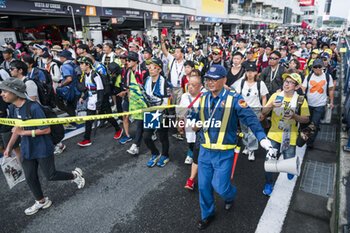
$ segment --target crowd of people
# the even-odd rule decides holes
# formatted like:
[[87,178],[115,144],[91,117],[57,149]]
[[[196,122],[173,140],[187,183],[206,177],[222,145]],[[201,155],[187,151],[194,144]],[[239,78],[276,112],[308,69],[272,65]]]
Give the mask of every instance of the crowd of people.
[[[150,168],[156,166],[163,167],[170,161],[169,146],[169,130],[177,140],[186,140],[187,154],[170,156],[183,156],[185,164],[191,164],[190,176],[185,185],[186,189],[193,190],[197,173],[202,215],[197,228],[205,229],[214,218],[214,205],[213,188],[225,199],[225,210],[230,210],[237,189],[229,184],[238,130],[243,133],[244,153],[249,161],[254,161],[259,145],[267,151],[268,157],[276,157],[276,148],[285,159],[295,157],[296,147],[307,143],[307,148],[312,149],[324,112],[334,107],[334,89],[337,79],[336,67],[341,60],[337,47],[337,35],[308,30],[277,31],[269,33],[242,33],[223,36],[215,35],[205,38],[198,33],[194,39],[175,36],[168,38],[164,33],[158,38],[121,35],[102,44],[94,45],[92,41],[77,41],[73,44],[65,40],[59,45],[53,45],[51,41],[26,43],[9,43],[3,46],[0,74],[1,86],[0,111],[1,117],[28,119],[46,118],[42,108],[48,107],[66,112],[70,116],[75,116],[81,111],[85,111],[88,116],[116,112],[130,112],[134,102],[129,99],[136,86],[142,94],[138,97],[145,102],[145,106],[178,105],[175,109],[161,110],[164,120],[183,122],[187,120],[200,121],[220,121],[218,128],[205,126],[199,127],[179,126],[170,129],[162,125],[157,129],[145,129],[142,117],[124,116],[100,121],[100,128],[109,123],[115,128],[114,138],[122,144],[130,144],[128,154],[139,155],[142,139],[152,155],[146,165]],[[0,152],[9,157],[12,149],[21,157],[27,182],[36,200],[35,204],[24,212],[29,215],[51,205],[51,201],[43,195],[37,175],[38,164],[42,168],[48,180],[74,180],[80,189],[85,186],[82,169],[76,168],[72,174],[56,171],[53,156],[61,154],[67,147],[61,142],[53,143],[49,136],[50,126],[26,127],[22,128],[0,125]],[[86,121],[83,139],[76,144],[82,147],[92,146],[91,133],[94,121]],[[265,172],[264,194],[270,197],[274,186],[273,173]],[[299,134],[305,128],[312,130],[301,139]],[[76,130],[76,123],[70,123],[65,129]],[[130,132],[131,123],[137,128],[134,136]],[[157,133],[161,146],[161,151],[156,145]],[[294,179],[294,174],[287,174],[288,179]]]

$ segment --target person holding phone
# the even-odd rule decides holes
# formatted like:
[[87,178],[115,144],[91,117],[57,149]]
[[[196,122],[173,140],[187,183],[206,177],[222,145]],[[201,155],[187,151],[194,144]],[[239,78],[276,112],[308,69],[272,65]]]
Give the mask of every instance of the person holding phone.
[[[300,75],[296,73],[291,74],[286,74],[282,75],[283,80],[283,91],[274,93],[270,98],[268,102],[262,110],[260,117],[261,122],[272,110],[271,119],[271,127],[267,136],[275,149],[280,150],[280,154],[282,154],[285,159],[291,158],[295,156],[296,147],[296,143],[298,135],[298,131],[297,122],[302,123],[308,123],[310,114],[307,101],[303,96],[299,96],[296,91],[300,86],[302,82]],[[273,190],[274,185],[273,176],[271,172],[265,172],[265,187],[263,192],[266,196],[270,196]],[[288,174],[288,179],[293,179],[294,175]],[[301,106],[299,110],[299,106]]]

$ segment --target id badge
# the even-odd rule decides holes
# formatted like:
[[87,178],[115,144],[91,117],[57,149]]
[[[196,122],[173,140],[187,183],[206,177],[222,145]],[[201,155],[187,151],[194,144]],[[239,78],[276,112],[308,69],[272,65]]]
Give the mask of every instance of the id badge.
[[181,86],[181,82],[178,78],[177,85],[180,86]]
[[284,126],[284,120],[280,120],[278,126],[279,129],[282,130],[283,130]]

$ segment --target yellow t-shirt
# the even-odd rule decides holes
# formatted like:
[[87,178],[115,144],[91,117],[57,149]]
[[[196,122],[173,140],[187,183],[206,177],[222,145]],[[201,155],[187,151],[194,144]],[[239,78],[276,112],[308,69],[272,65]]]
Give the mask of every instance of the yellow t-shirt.
[[[282,118],[282,114],[279,116],[275,113],[272,108],[271,123],[271,127],[267,136],[271,139],[279,143],[283,142],[282,141],[282,136],[283,130],[279,129],[278,127],[279,123]],[[291,129],[291,134],[290,145],[296,145],[296,142],[298,134],[298,128],[295,120],[291,118],[290,122],[292,126]],[[300,115],[303,116],[310,116],[310,114],[308,106],[306,99],[305,98],[301,107]],[[288,107],[292,97],[286,98],[288,97],[284,97],[283,102],[284,110]],[[267,105],[274,101],[279,94],[280,93],[274,93],[270,98],[267,104],[265,105]]]

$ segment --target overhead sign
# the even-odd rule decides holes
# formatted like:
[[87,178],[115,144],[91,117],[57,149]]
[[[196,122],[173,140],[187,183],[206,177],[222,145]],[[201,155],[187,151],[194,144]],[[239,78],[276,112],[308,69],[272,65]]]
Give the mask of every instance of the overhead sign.
[[218,14],[224,15],[225,13],[225,0],[202,0],[202,12]]
[[158,20],[159,19],[159,15],[158,12],[153,12],[152,19],[154,20]]
[[94,6],[86,6],[86,15],[89,16],[96,16],[96,7]]
[[300,0],[299,3],[300,6],[313,6],[315,4],[315,0]]

